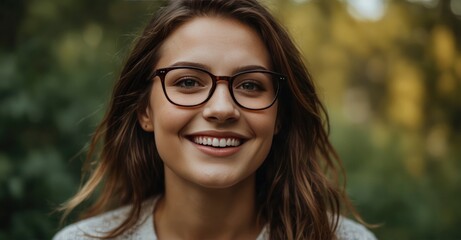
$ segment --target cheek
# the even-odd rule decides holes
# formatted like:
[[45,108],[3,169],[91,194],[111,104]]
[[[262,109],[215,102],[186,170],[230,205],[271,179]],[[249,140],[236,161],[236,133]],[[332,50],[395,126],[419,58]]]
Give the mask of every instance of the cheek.
[[195,112],[187,109],[183,109],[170,103],[165,97],[160,84],[156,84],[158,85],[153,87],[150,100],[153,126],[154,126],[154,135],[159,153],[163,149],[171,149],[173,145],[178,143],[177,141],[184,129],[190,122],[193,119]]
[[256,137],[260,139],[261,145],[262,150],[268,152],[271,146],[273,137],[275,133],[276,128],[277,110],[277,106],[273,106],[265,112],[252,117],[248,117],[248,122],[255,133]]
[[156,147],[159,154],[162,160],[167,162],[165,164],[167,165],[172,162],[168,160],[176,159],[180,158],[182,152],[177,150],[181,148],[181,141],[180,134],[184,126],[187,122],[188,117],[184,115],[184,111],[175,110],[175,106],[171,104],[167,101],[159,101],[158,104],[153,105],[154,120],[154,134]]
[[[170,103],[165,97],[161,86],[160,81],[155,82],[152,88],[150,99],[151,113],[154,129],[156,135],[162,135],[166,132],[169,132],[178,128],[178,126],[180,123],[180,116],[181,111],[174,110],[176,106]],[[175,121],[171,121],[171,119],[175,119]]]
[[167,101],[157,101],[153,106],[152,110],[153,114],[153,121],[155,132],[156,137],[159,136],[165,137],[173,135],[178,136],[191,117],[189,112],[179,109],[174,105],[173,105]]
[[255,128],[256,129],[261,133],[271,139],[275,133],[277,121],[277,104],[273,104],[275,105],[268,109],[267,109],[265,113],[260,116],[258,120],[253,121],[253,124]]

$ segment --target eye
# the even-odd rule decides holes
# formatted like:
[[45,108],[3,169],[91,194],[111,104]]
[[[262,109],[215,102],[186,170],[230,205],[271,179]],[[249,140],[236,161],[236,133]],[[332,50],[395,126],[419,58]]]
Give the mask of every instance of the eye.
[[192,77],[190,77],[184,76],[186,77],[182,77],[176,81],[174,85],[178,87],[185,88],[192,88],[204,86],[200,83],[200,81]]
[[237,89],[247,91],[262,91],[264,90],[263,86],[259,83],[255,81],[246,81],[241,83],[235,88]]

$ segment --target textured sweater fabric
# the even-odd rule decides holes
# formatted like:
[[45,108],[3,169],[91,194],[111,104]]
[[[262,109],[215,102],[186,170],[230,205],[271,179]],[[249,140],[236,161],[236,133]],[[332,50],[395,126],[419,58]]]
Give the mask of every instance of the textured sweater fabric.
[[[97,216],[93,217],[77,222],[66,227],[57,233],[53,238],[53,240],[93,240],[103,236],[109,231],[120,225],[125,219],[130,210],[130,206],[126,206],[102,214]],[[131,228],[115,239],[119,240],[158,240],[154,226],[153,211],[158,198],[154,198],[144,202],[142,208],[141,215],[137,223]],[[347,218],[341,217],[339,223],[336,233],[339,240],[376,240],[376,237],[368,230],[363,226]],[[265,226],[256,240],[269,240],[269,231]]]

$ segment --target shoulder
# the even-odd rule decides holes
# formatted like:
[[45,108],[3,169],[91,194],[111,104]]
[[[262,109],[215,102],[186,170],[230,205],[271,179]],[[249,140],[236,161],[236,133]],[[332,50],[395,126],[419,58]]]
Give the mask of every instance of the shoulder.
[[[106,235],[110,231],[118,227],[126,218],[131,210],[131,206],[129,205],[104,213],[100,215],[83,220],[67,226],[58,232],[53,238],[53,240],[83,240],[98,239]],[[151,234],[149,231],[153,228],[151,219],[153,218],[150,210],[155,201],[146,201],[143,205],[141,216],[137,224],[128,231],[116,238],[117,239],[142,239],[143,234]]]
[[96,239],[103,236],[120,225],[126,217],[129,211],[130,207],[124,207],[119,209],[113,210],[100,215],[83,220],[70,225],[66,227],[57,233],[53,238],[53,240],[62,240],[85,239]]
[[339,220],[338,227],[336,231],[336,234],[339,240],[375,240],[377,239],[372,232],[367,229],[362,225],[350,219],[344,217],[340,217]]

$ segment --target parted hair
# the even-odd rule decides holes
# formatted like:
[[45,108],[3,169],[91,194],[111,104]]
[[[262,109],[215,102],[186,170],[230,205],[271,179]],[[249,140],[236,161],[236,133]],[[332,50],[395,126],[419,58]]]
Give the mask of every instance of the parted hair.
[[279,129],[273,140],[272,146],[268,156],[256,173],[256,199],[258,210],[258,219],[269,226],[270,239],[335,239],[335,233],[342,209],[348,210],[358,217],[344,192],[344,173],[341,162],[328,138],[329,126],[327,113],[316,92],[312,78],[304,63],[300,52],[286,31],[263,5],[256,0],[170,0],[154,14],[142,33],[136,40],[113,90],[107,113],[93,135],[87,155],[84,174],[84,183],[74,197],[62,205],[63,219],[77,207],[88,201],[92,204],[85,210],[82,218],[90,217],[126,204],[133,206],[126,219],[121,225],[106,234],[106,238],[113,238],[123,233],[135,224],[140,215],[142,201],[164,193],[164,166],[155,146],[154,133],[145,132],[138,123],[138,113],[143,111],[149,102],[154,67],[161,56],[159,49],[170,34],[182,24],[195,18],[204,16],[230,18],[237,20],[250,27],[260,36],[271,57],[272,70],[288,76],[280,88],[277,118]]

